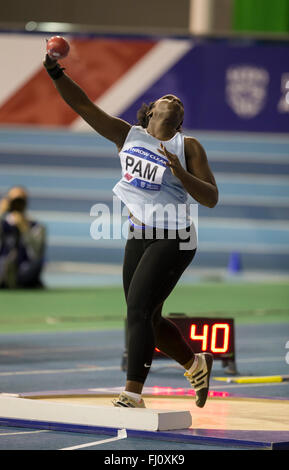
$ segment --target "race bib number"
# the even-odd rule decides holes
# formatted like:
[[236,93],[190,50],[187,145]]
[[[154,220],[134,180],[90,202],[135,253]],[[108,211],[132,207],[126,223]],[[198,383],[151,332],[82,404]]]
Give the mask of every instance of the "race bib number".
[[165,171],[167,160],[161,156],[143,147],[132,147],[122,151],[121,160],[123,180],[132,185],[145,190],[155,191],[159,191],[161,187],[163,175]]

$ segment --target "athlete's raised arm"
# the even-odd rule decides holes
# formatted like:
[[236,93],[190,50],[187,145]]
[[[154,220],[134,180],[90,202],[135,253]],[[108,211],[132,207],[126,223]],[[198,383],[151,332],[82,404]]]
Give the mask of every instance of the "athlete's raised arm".
[[116,144],[119,150],[121,149],[128,133],[130,129],[131,125],[122,119],[109,115],[92,102],[86,94],[63,70],[55,60],[52,60],[47,53],[43,63],[47,71],[52,79],[57,90],[65,102],[78,114],[94,129],[101,135]]

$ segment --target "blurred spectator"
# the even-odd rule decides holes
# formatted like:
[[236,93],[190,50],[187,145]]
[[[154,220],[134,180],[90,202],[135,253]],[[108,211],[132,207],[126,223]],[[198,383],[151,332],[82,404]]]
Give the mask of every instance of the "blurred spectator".
[[41,279],[41,274],[44,264],[44,257],[46,237],[46,232],[45,227],[36,221],[32,220],[27,216],[26,211],[28,200],[28,193],[24,188],[16,186],[10,189],[7,194],[0,202],[0,288],[36,288],[43,287]]

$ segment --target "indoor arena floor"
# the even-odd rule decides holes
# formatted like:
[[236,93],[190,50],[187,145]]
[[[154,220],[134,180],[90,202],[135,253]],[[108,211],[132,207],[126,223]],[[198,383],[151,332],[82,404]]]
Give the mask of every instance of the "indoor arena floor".
[[[127,438],[117,440],[112,436],[82,432],[69,432],[50,429],[38,429],[26,427],[8,426],[2,423],[0,427],[0,450],[58,450],[67,448],[91,450],[169,450],[173,451],[198,450],[239,450],[253,449],[251,430],[257,435],[262,429],[273,433],[278,430],[289,438],[289,383],[238,384],[219,381],[215,378],[226,376],[221,361],[215,361],[212,372],[211,387],[211,394],[204,409],[197,409],[194,403],[194,398],[181,395],[189,390],[181,368],[170,360],[155,359],[146,384],[146,390],[161,393],[161,397],[157,395],[146,399],[148,407],[176,409],[189,409],[192,415],[193,426],[199,430],[217,429],[225,431],[248,433],[248,440],[240,443],[225,439],[200,442],[176,442],[169,440],[154,438],[139,438],[128,434]],[[124,386],[125,374],[121,367],[121,360],[124,348],[124,329],[109,330],[18,333],[0,334],[1,350],[0,379],[1,383],[1,393],[20,394],[24,396],[46,392],[52,396],[64,392],[70,395],[80,391],[92,393],[104,389],[110,394]],[[288,352],[289,326],[285,323],[236,324],[236,365],[240,376],[264,376],[288,374],[288,364],[285,357]],[[173,390],[178,390],[177,397],[170,396]],[[97,400],[96,396],[89,398],[79,398],[83,400]],[[109,404],[109,396],[104,403]]]

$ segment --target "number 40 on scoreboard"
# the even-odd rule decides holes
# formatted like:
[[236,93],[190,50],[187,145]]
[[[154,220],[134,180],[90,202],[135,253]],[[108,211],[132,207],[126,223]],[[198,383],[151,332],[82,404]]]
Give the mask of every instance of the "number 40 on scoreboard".
[[201,351],[207,351],[209,350],[213,353],[226,353],[229,347],[230,327],[229,323],[214,323],[211,327],[212,329],[210,333],[209,332],[210,327],[207,323],[203,325],[202,329],[201,334],[197,334],[197,324],[193,323],[190,328],[190,336],[189,336],[192,341],[201,341]]
[[[183,314],[170,314],[167,318],[174,323],[175,323],[190,346],[195,353],[204,352],[209,352],[213,354],[216,359],[226,359],[235,360],[234,320],[225,318],[215,318],[193,317],[189,317]],[[156,349],[154,357],[163,356],[162,352]]]

